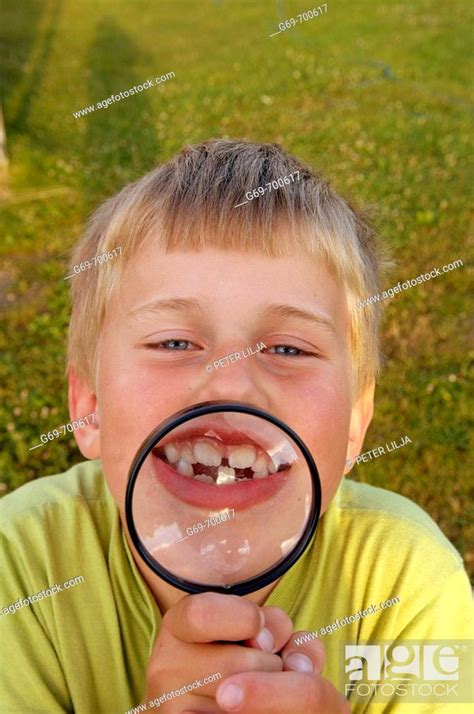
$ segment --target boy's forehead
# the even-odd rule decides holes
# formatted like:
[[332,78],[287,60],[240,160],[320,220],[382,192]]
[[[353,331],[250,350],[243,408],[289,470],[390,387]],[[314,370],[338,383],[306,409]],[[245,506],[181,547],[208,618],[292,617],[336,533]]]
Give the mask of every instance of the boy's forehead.
[[322,261],[301,254],[279,257],[267,256],[259,252],[252,253],[227,250],[205,249],[198,251],[177,250],[166,251],[155,243],[142,250],[131,259],[123,275],[119,291],[122,308],[129,314],[138,315],[150,308],[199,311],[226,306],[234,311],[240,307],[263,308],[276,317],[298,317],[298,312],[311,311],[318,307],[321,314],[328,313],[328,322],[338,314],[340,318],[347,305],[344,288],[333,276]]
[[291,270],[295,280],[286,280],[284,284],[290,288],[296,283],[296,276],[302,281],[316,284],[323,279],[333,282],[330,272],[323,261],[295,251],[291,255],[277,256],[267,255],[262,251],[252,252],[226,249],[204,248],[200,250],[165,250],[159,244],[153,243],[141,250],[130,260],[125,272],[129,288],[132,280],[139,279],[147,284],[156,283],[158,277],[160,285],[175,284],[179,281],[192,285],[199,284],[202,288],[208,281],[233,283],[253,281],[253,286],[263,288],[269,283],[263,279],[286,274]]
[[180,249],[166,250],[156,243],[152,243],[142,249],[131,259],[127,267],[126,274],[129,278],[138,279],[146,285],[153,283],[158,287],[185,282],[194,286],[197,282],[204,288],[204,282],[215,281],[216,275],[222,275],[222,270],[230,280],[237,265],[244,273],[241,279],[252,275],[255,271],[254,267],[256,262],[265,270],[276,270],[278,260],[258,253],[250,254],[237,251],[208,248],[197,250],[186,250]]

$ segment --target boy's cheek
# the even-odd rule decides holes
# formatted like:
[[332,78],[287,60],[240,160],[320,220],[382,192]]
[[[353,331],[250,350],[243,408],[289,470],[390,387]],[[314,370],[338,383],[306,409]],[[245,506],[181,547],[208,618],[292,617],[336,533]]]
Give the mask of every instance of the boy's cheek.
[[[327,383],[310,394],[307,402],[298,404],[298,411],[305,416],[306,420],[304,426],[299,434],[308,447],[314,458],[320,476],[322,491],[322,513],[324,512],[334,496],[343,477],[346,464],[350,422],[350,401],[343,383],[335,384],[330,388]],[[298,428],[296,424],[294,429],[298,434]],[[308,423],[312,425],[308,433]],[[316,411],[314,404],[319,405]],[[307,418],[312,414],[314,418]]]
[[110,490],[120,510],[124,507],[125,494],[128,478],[128,474],[135,455],[132,445],[126,443],[126,437],[117,436],[116,444],[121,440],[124,451],[119,453],[110,440],[103,445],[101,457],[104,475]]

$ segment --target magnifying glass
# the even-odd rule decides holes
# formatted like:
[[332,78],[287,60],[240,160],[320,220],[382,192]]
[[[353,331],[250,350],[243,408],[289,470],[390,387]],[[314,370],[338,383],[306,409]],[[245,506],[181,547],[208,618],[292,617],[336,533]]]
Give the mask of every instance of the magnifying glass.
[[157,575],[170,584],[188,593],[210,591],[243,595],[262,588],[282,576],[303,554],[316,530],[321,508],[321,484],[314,459],[301,438],[286,424],[267,412],[241,402],[216,401],[198,404],[174,414],[154,429],[139,448],[129,472],[125,506],[127,525],[133,543],[140,556]]

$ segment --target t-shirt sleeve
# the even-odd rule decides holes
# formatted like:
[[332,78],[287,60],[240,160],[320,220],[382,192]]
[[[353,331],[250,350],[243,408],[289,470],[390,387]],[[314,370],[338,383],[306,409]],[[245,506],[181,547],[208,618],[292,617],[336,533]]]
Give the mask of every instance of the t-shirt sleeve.
[[0,688],[0,713],[5,714],[59,714],[73,711],[65,679],[48,630],[45,618],[41,616],[40,602],[29,604],[26,598],[37,593],[13,544],[4,537],[0,536],[0,626],[0,669],[2,673]]

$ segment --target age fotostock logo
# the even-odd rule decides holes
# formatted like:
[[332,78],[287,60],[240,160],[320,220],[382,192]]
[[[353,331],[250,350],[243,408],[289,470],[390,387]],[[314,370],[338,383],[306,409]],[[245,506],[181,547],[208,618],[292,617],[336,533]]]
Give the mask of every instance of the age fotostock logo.
[[396,697],[407,702],[453,702],[464,703],[474,701],[472,681],[473,640],[405,640],[397,642],[382,642],[366,644],[341,644],[341,690],[351,702],[366,700],[373,702],[386,702]]

